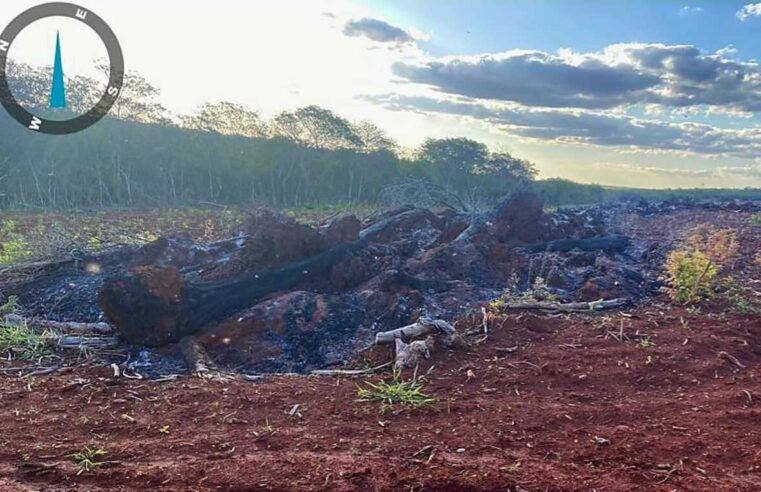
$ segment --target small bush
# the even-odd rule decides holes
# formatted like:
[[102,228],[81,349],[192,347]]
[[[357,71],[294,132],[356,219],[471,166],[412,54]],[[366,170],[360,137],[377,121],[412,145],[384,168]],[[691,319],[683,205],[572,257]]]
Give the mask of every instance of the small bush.
[[0,325],[0,353],[7,356],[11,359],[18,358],[24,360],[33,360],[52,355],[55,347],[55,343],[58,338],[57,334],[49,330],[38,332],[32,329],[31,330],[25,322],[15,326],[5,325]]
[[390,406],[396,404],[415,406],[429,405],[435,403],[435,399],[422,392],[422,385],[415,376],[411,380],[404,381],[399,372],[395,372],[391,382],[387,382],[383,381],[377,384],[370,383],[366,383],[366,387],[357,387],[357,395],[360,401],[378,401]]
[[761,309],[752,299],[750,290],[744,287],[734,277],[728,277],[722,281],[720,287],[722,290],[722,297],[731,303],[733,311],[739,314],[744,315],[759,314]]
[[23,236],[16,232],[16,225],[12,220],[5,221],[0,229],[0,265],[12,264],[29,258],[32,254],[27,242]]
[[733,231],[726,229],[717,230],[710,227],[700,227],[689,237],[686,243],[682,248],[672,251],[668,256],[666,263],[666,269],[669,282],[671,286],[670,295],[674,301],[689,304],[710,298],[713,292],[713,284],[716,277],[724,266],[737,255],[739,248],[736,235]]
[[[508,284],[505,290],[501,296],[491,301],[490,305],[495,311],[502,312],[509,301],[528,302],[558,302],[558,297],[552,291],[544,276],[536,275],[527,290],[522,290],[520,286],[520,278],[514,273],[508,280]],[[550,276],[554,274],[554,265],[549,272]]]
[[700,299],[710,297],[712,283],[719,270],[702,252],[678,250],[670,253],[667,260],[666,266],[671,286],[670,295],[673,300],[687,304]]
[[18,300],[18,296],[12,295],[7,298],[5,303],[2,305],[0,305],[0,316],[4,316],[10,314],[16,313],[19,309]]
[[757,227],[761,227],[761,213],[755,213],[748,218],[748,222],[750,226]]
[[82,450],[71,455],[71,457],[78,469],[77,475],[92,471],[97,468],[102,466],[104,463],[97,460],[102,456],[106,455],[108,452],[100,448],[92,448],[85,446]]

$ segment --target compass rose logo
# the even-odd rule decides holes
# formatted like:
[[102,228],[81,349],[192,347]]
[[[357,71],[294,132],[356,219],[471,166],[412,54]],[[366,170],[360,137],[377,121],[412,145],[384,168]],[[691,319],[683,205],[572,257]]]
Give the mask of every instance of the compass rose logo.
[[[116,101],[121,91],[124,74],[123,54],[117,38],[109,26],[98,15],[84,7],[69,3],[55,2],[35,6],[18,15],[0,34],[0,102],[10,115],[23,126],[34,132],[58,135],[73,133],[83,130],[91,126],[107,114]],[[102,41],[108,55],[108,81],[99,100],[88,111],[65,120],[47,118],[30,108],[26,108],[14,98],[7,75],[9,59],[8,54],[19,34],[28,26],[36,21],[52,17],[70,18],[89,26]],[[55,32],[55,51],[53,55],[53,67],[50,88],[48,108],[52,110],[62,110],[68,108],[61,39],[60,32]]]

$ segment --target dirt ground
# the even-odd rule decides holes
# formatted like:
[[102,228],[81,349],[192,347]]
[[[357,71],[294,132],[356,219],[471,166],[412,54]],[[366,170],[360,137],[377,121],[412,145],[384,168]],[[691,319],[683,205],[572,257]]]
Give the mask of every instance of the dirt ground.
[[[209,381],[191,377],[162,383],[113,377],[108,366],[77,367],[48,375],[0,379],[0,490],[452,490],[542,491],[547,490],[760,490],[761,479],[761,315],[738,314],[721,300],[695,311],[673,305],[660,296],[630,310],[574,315],[497,314],[488,321],[488,335],[473,335],[471,350],[437,354],[425,381],[425,391],[438,400],[429,407],[383,409],[379,404],[356,401],[356,385],[390,376],[386,373],[366,379],[270,375],[259,381]],[[752,292],[759,271],[752,261],[760,234],[744,226],[743,216],[710,217],[742,230],[743,260],[734,272]],[[106,450],[105,466],[79,476],[70,456],[88,445]],[[661,228],[703,219],[678,216],[658,219]],[[461,333],[480,327],[480,315],[458,322]],[[653,228],[634,218],[629,226],[646,234]]]

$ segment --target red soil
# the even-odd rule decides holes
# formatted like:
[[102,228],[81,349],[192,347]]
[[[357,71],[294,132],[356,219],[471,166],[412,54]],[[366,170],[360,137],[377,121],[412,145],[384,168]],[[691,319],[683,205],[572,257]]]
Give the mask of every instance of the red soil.
[[[441,354],[425,390],[439,399],[432,407],[384,411],[376,404],[355,401],[356,380],[321,377],[270,376],[263,382],[214,382],[192,379],[161,383],[109,378],[108,368],[84,368],[49,376],[5,380],[0,399],[0,490],[67,488],[83,489],[220,490],[509,490],[757,490],[761,479],[761,365],[761,319],[711,313],[691,315],[680,309],[654,305],[631,316],[614,313],[565,319],[526,315],[493,318],[488,338],[473,351]],[[77,477],[69,456],[88,444],[106,449],[111,465]],[[634,333],[647,334],[655,345],[644,348]],[[621,343],[606,333],[620,331],[632,339]],[[517,351],[506,355],[498,349],[517,346]],[[158,430],[168,424],[168,435]]]

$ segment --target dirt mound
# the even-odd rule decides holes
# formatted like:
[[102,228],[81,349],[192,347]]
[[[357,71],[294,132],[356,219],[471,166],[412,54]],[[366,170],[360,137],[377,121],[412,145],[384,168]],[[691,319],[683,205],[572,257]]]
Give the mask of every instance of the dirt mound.
[[323,238],[324,243],[326,247],[333,247],[342,244],[353,242],[359,239],[359,234],[362,228],[361,222],[355,215],[347,214],[332,220],[322,227],[319,231]]
[[525,242],[533,242],[545,237],[545,229],[543,220],[544,212],[544,204],[542,198],[537,194],[526,189],[515,191],[509,200],[505,200],[496,208],[493,226],[496,237],[500,240],[516,239]]
[[294,291],[264,301],[241,313],[234,319],[230,319],[204,332],[200,339],[214,359],[223,362],[225,367],[231,367],[246,372],[303,372],[309,369],[344,363],[348,354],[355,342],[354,336],[365,319],[365,303],[362,297],[354,294],[338,295],[327,295],[301,291]]

